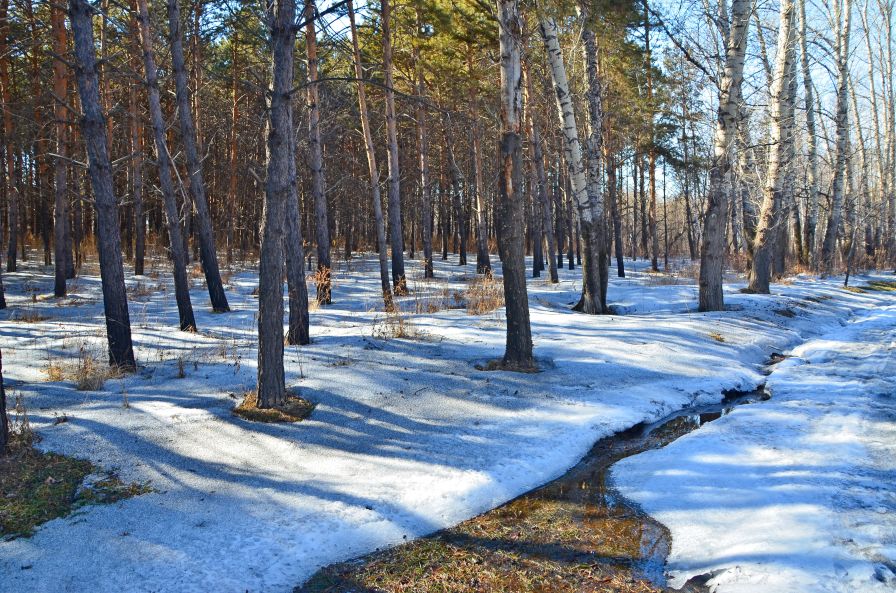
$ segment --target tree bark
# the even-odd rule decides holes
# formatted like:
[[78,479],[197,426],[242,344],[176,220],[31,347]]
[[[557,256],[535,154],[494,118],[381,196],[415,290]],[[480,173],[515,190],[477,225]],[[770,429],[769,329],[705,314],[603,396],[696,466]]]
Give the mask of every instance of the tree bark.
[[18,170],[15,163],[13,139],[14,129],[12,103],[10,68],[8,4],[10,0],[0,0],[0,100],[2,100],[4,149],[7,185],[7,223],[8,235],[6,272],[15,272],[17,265],[17,253],[19,222],[19,206],[21,199],[19,192]]
[[535,123],[534,106],[534,97],[527,63],[523,63],[523,69],[528,107],[526,109],[531,157],[536,173],[536,190],[533,207],[534,216],[542,216],[542,228],[547,245],[547,259],[550,278],[551,283],[555,284],[559,282],[556,256],[557,252],[557,244],[552,217],[551,202],[547,193],[548,182],[545,168],[543,144],[539,130]]
[[196,331],[196,325],[189,293],[189,282],[186,270],[186,251],[178,211],[176,193],[172,177],[172,167],[171,158],[167,147],[165,119],[162,113],[157,68],[152,48],[152,41],[147,4],[146,0],[131,0],[136,3],[137,19],[139,26],[151,120],[154,134],[156,157],[166,216],[175,287],[175,296],[178,309],[180,330],[185,331]]
[[136,367],[133,350],[120,244],[118,207],[113,191],[112,172],[107,143],[105,118],[101,110],[92,20],[93,10],[87,0],[69,0],[69,13],[76,57],[75,72],[83,113],[80,124],[81,134],[85,142],[89,161],[89,173],[93,189],[97,220],[98,251],[105,312],[110,365],[126,371],[133,371]]
[[850,29],[851,21],[851,0],[844,0],[840,6],[845,14],[838,16],[840,29],[837,43],[838,87],[836,105],[836,136],[832,190],[832,198],[821,255],[822,270],[829,273],[833,268],[837,237],[841,221],[844,197],[843,193],[844,177],[846,173],[849,130],[849,105],[848,101]]
[[314,0],[305,0],[303,17],[306,22],[306,33],[305,38],[308,63],[308,78],[307,101],[309,112],[309,163],[311,171],[311,193],[314,204],[315,236],[317,247],[317,300],[319,304],[331,304],[331,262],[329,224],[320,125],[318,54],[315,23],[316,8]]
[[0,455],[5,454],[9,440],[9,422],[7,412],[7,406],[5,388],[3,379],[2,356],[2,350],[0,350]]
[[770,95],[771,109],[771,127],[770,148],[768,152],[768,170],[763,199],[754,244],[754,252],[750,274],[749,288],[752,292],[768,294],[773,250],[782,208],[784,176],[787,169],[787,138],[791,131],[793,123],[787,119],[789,92],[789,77],[793,75],[794,50],[794,7],[793,0],[781,0],[776,60]]
[[[68,83],[66,66],[60,59],[53,59],[54,120],[56,147],[56,160],[54,166],[55,193],[54,224],[54,257],[55,271],[54,296],[59,297],[65,296],[67,291],[66,281],[68,276],[66,250],[68,243],[68,209],[67,176],[68,164],[66,160],[68,139],[67,137],[66,110]],[[51,9],[51,25],[53,37],[53,50],[56,56],[64,56],[68,51],[64,9],[58,4],[52,4]]]
[[195,222],[197,227],[200,250],[200,256],[212,307],[213,312],[226,312],[230,310],[221,278],[207,197],[202,161],[199,155],[197,134],[194,122],[186,71],[178,0],[167,0],[167,9],[169,24],[169,36],[172,55],[172,67],[175,75],[176,97],[181,135],[188,169],[190,195],[196,210]]
[[357,80],[359,107],[368,165],[376,232],[382,294],[386,311],[394,311],[394,305],[390,281],[388,265],[388,251],[379,182],[380,177],[368,114],[368,108],[363,80],[363,75],[359,45],[354,16],[352,0],[347,0],[347,7],[352,39],[355,75]]
[[807,43],[805,6],[806,0],[799,0],[800,31],[799,31],[801,63],[804,91],[807,140],[806,138],[807,161],[806,179],[808,198],[804,228],[802,249],[804,256],[804,264],[814,263],[817,223],[819,203],[819,195],[817,178],[818,160],[816,140],[814,87],[811,76]]
[[726,57],[723,77],[721,81],[717,119],[715,127],[713,160],[709,173],[709,191],[704,221],[699,284],[699,311],[720,311],[724,309],[723,286],[723,276],[725,256],[725,231],[728,219],[730,185],[729,181],[732,165],[731,155],[736,138],[741,99],[741,90],[751,8],[751,0],[733,0],[731,7],[731,19],[726,47]]
[[258,363],[258,406],[264,408],[282,405],[286,398],[284,356],[282,276],[284,259],[285,220],[288,216],[294,158],[292,138],[292,100],[294,69],[295,20],[296,8],[295,0],[276,0],[268,10],[268,15],[273,57],[272,72],[272,84],[269,95],[267,134],[267,175],[262,226],[259,268]]
[[[432,200],[432,186],[430,178],[429,147],[428,133],[426,127],[426,110],[424,104],[426,93],[424,72],[420,49],[420,43],[418,38],[414,43],[413,54],[416,82],[416,92],[418,100],[416,104],[416,117],[417,147],[419,161],[420,191],[422,211],[421,216],[422,241],[424,256],[424,278],[434,278],[433,261],[433,223]],[[418,37],[423,34],[422,11],[419,4],[416,7],[416,24]]]
[[524,222],[525,199],[523,187],[521,144],[522,77],[520,56],[522,40],[522,27],[518,0],[497,0],[499,36],[501,84],[500,88],[501,122],[499,190],[498,199],[498,244],[502,264],[507,324],[506,345],[502,366],[510,370],[529,370],[535,368],[527,293],[524,250]]
[[[541,19],[540,29],[550,67],[558,105],[563,139],[564,156],[567,164],[567,170],[572,190],[572,197],[576,204],[583,229],[584,240],[587,245],[585,263],[583,267],[583,284],[582,297],[575,310],[590,314],[604,313],[600,296],[602,292],[598,247],[599,234],[602,216],[598,214],[596,206],[589,195],[588,185],[572,100],[559,42],[556,23],[550,16]],[[569,220],[569,228],[570,246],[573,235],[573,221]]]
[[472,121],[472,140],[474,179],[473,187],[475,192],[474,201],[476,212],[477,271],[478,274],[491,274],[491,266],[489,256],[486,223],[486,205],[484,193],[484,187],[480,141],[480,129],[478,99],[478,90],[475,86],[475,77],[473,63],[473,44],[467,43],[467,64],[471,85],[469,97]]
[[388,144],[388,197],[393,289],[396,295],[404,295],[408,292],[404,266],[402,219],[401,212],[399,154],[396,113],[395,109],[391,29],[391,11],[390,0],[382,0],[381,9],[383,44],[386,121]]

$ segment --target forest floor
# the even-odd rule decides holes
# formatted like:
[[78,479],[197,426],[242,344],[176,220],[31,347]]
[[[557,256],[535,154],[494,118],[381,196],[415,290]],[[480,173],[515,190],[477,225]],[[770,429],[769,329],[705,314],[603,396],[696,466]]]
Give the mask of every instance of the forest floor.
[[[383,314],[374,258],[341,262],[334,274],[334,304],[311,312],[312,345],[286,348],[287,383],[316,406],[308,420],[294,424],[260,424],[234,417],[232,409],[255,383],[256,274],[235,269],[226,280],[233,313],[211,314],[199,273],[192,294],[199,332],[179,333],[170,280],[159,263],[144,278],[128,278],[138,373],[123,377],[103,377],[104,326],[98,276],[90,271],[72,283],[70,297],[52,299],[52,269],[26,265],[22,272],[4,275],[10,309],[0,314],[4,370],[14,396],[22,396],[42,449],[83,458],[130,483],[149,484],[153,492],[111,504],[80,507],[75,514],[46,523],[30,537],[0,541],[0,591],[288,591],[324,566],[454,525],[563,474],[598,439],[689,405],[720,400],[724,389],[752,389],[765,380],[760,368],[769,356],[834,331],[871,310],[892,316],[893,293],[842,290],[842,280],[802,276],[774,286],[772,296],[740,294],[734,277],[726,295],[729,311],[697,314],[693,273],[646,274],[643,262],[629,262],[629,278],[610,280],[609,299],[619,315],[594,317],[569,312],[581,286],[580,272],[564,270],[557,286],[538,278],[529,282],[534,342],[542,373],[524,374],[478,371],[475,367],[503,354],[503,309],[492,310],[494,287],[474,283],[473,269],[436,261],[436,280],[423,281],[419,261],[408,261],[411,296],[401,298],[402,315]],[[653,512],[640,485],[660,473],[634,475],[626,492]],[[673,545],[673,578],[691,560]],[[721,550],[709,568],[724,564]],[[855,286],[875,280],[857,276]],[[673,543],[680,536],[672,520]]]
[[808,341],[790,351],[791,356],[773,367],[765,386],[772,399],[759,405],[739,407],[715,422],[666,446],[622,461],[613,468],[614,481],[622,493],[671,530],[673,546],[666,566],[672,585],[680,585],[694,575],[709,574],[711,590],[718,593],[749,593],[758,591],[853,592],[893,591],[896,587],[896,339],[896,298],[887,304],[865,311],[845,326]]

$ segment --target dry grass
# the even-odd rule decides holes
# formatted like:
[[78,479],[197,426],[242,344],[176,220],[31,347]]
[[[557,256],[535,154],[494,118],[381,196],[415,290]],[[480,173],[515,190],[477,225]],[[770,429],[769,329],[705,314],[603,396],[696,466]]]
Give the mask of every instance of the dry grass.
[[864,286],[862,288],[873,291],[890,292],[896,292],[896,281],[889,281],[873,280],[868,283]]
[[83,347],[79,349],[79,357],[72,378],[75,383],[76,389],[80,391],[97,391],[101,389],[107,379],[112,379],[121,377],[121,372],[115,368],[109,367],[107,363],[101,361],[98,354]]
[[9,319],[25,323],[39,323],[50,318],[32,307],[27,308],[14,311]]
[[233,414],[247,420],[268,423],[291,422],[299,422],[309,417],[315,406],[307,400],[296,395],[288,395],[284,405],[271,408],[258,408],[258,391],[252,390],[245,394],[241,403],[233,409]]
[[411,593],[610,593],[658,593],[660,589],[633,576],[621,560],[615,567],[602,559],[639,558],[641,554],[641,522],[637,516],[607,513],[591,510],[581,513],[581,505],[549,498],[524,497],[436,535],[368,556],[361,561],[334,565],[321,571],[302,587],[295,589],[300,593]]
[[465,291],[463,297],[466,304],[466,310],[469,315],[480,315],[494,311],[505,305],[504,296],[503,283],[495,278],[491,273],[487,273],[481,277],[475,278],[470,282],[468,287]]
[[712,332],[708,334],[710,338],[716,341],[721,343],[725,343],[725,338],[721,333],[717,332]]
[[425,339],[429,336],[406,318],[406,316],[399,310],[387,311],[383,317],[376,317],[373,322],[372,337],[385,340],[394,338],[405,339]]

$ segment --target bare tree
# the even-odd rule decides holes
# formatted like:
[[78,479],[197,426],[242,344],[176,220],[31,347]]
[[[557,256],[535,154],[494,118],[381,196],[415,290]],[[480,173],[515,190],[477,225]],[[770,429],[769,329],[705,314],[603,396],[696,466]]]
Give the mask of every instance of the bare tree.
[[726,41],[726,54],[724,72],[721,80],[718,113],[715,128],[713,161],[710,169],[709,190],[704,220],[704,230],[702,244],[699,289],[699,311],[719,311],[724,309],[723,290],[723,272],[725,253],[725,231],[728,219],[730,185],[729,178],[732,166],[732,153],[736,137],[741,98],[741,90],[751,6],[750,0],[733,0],[731,7],[731,20]]
[[69,0],[69,14],[76,58],[75,72],[83,113],[80,123],[81,133],[86,145],[89,163],[89,172],[94,198],[98,239],[98,252],[105,313],[110,365],[123,370],[134,370],[136,366],[134,358],[120,243],[118,207],[113,190],[112,172],[107,143],[105,118],[100,105],[100,101],[92,17],[93,9],[87,0]]
[[535,368],[528,303],[524,254],[524,221],[525,197],[523,192],[521,130],[522,92],[521,51],[522,27],[518,0],[497,0],[499,31],[501,84],[500,89],[501,138],[500,143],[501,163],[499,177],[498,211],[499,249],[502,264],[507,323],[506,348],[502,363],[504,368],[516,370],[527,370]]
[[[573,198],[578,210],[580,222],[583,227],[583,237],[585,244],[585,264],[583,268],[583,285],[582,298],[576,308],[584,313],[595,314],[604,312],[601,299],[603,293],[602,282],[597,256],[596,236],[601,220],[589,195],[588,182],[573,104],[558,36],[557,24],[552,17],[543,17],[540,23],[540,30],[548,59],[557,100],[560,119],[564,155]],[[570,220],[570,238],[572,238],[572,221]]]
[[166,141],[166,125],[162,111],[157,68],[153,51],[148,9],[146,0],[133,0],[135,5],[142,49],[151,121],[155,144],[156,159],[167,224],[175,287],[175,295],[179,316],[180,329],[184,331],[195,331],[196,325],[189,293],[189,282],[186,271],[187,257],[177,204],[176,192],[172,176],[172,164]]
[[794,72],[794,0],[780,0],[780,23],[778,32],[777,51],[771,89],[771,134],[767,176],[754,245],[754,252],[750,274],[749,289],[754,292],[768,294],[773,250],[781,218],[788,150],[788,137],[792,132],[793,121],[788,117],[790,94],[790,78]]
[[314,0],[305,0],[303,17],[306,23],[305,39],[308,62],[307,70],[308,74],[307,100],[309,112],[309,164],[311,171],[311,191],[314,204],[315,234],[318,261],[317,266],[318,273],[317,282],[317,301],[321,304],[331,304],[331,263],[329,226],[320,125],[318,54],[315,20],[316,9]]
[[851,0],[843,0],[837,3],[838,11],[843,14],[836,14],[839,28],[836,49],[838,76],[838,87],[836,105],[836,135],[831,202],[821,256],[822,269],[829,272],[833,267],[836,243],[841,221],[844,197],[843,188],[847,165],[849,134],[848,126],[849,100],[848,92],[849,76],[849,57],[851,14]]
[[399,153],[394,93],[391,22],[391,0],[381,0],[381,8],[384,66],[384,76],[388,149],[388,189],[389,217],[393,287],[396,295],[407,294],[407,285],[404,267],[404,248],[401,211]]
[[272,85],[269,92],[267,135],[267,175],[262,223],[259,268],[258,361],[258,406],[264,408],[282,405],[286,399],[284,356],[282,277],[284,257],[285,219],[289,214],[289,201],[294,167],[291,163],[295,157],[291,138],[293,127],[292,99],[294,72],[295,17],[296,13],[295,0],[275,0],[268,9],[268,20],[273,58],[272,65]]
[[200,158],[186,71],[178,0],[167,0],[167,8],[172,64],[175,80],[177,108],[189,179],[189,189],[193,204],[196,209],[196,215],[193,220],[197,223],[201,262],[205,277],[213,312],[226,312],[230,310],[220,274],[206,191],[202,162]]
[[[66,111],[68,83],[67,73],[68,67],[59,59],[53,59],[54,122],[56,146],[56,160],[54,166],[55,205],[54,210],[54,262],[55,272],[54,293],[56,297],[66,296],[67,264],[66,250],[69,245],[68,229],[67,156],[67,115]],[[54,2],[51,6],[51,25],[53,41],[53,51],[59,58],[67,53],[67,36],[64,9]]]
[[394,307],[388,267],[388,249],[386,241],[385,225],[379,184],[380,178],[369,118],[369,114],[364,85],[360,51],[354,16],[352,0],[347,0],[347,8],[352,38],[354,67],[357,83],[360,115],[370,178],[371,191],[376,231],[382,294],[386,311],[392,311]]

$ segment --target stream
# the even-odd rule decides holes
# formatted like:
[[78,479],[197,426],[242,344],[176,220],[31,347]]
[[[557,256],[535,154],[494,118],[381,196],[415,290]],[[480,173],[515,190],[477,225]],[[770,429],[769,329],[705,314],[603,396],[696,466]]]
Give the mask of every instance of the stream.
[[[558,478],[478,517],[412,542],[320,570],[307,583],[295,589],[296,593],[371,593],[383,591],[458,591],[542,591],[546,592],[623,591],[672,592],[665,583],[664,566],[672,544],[668,530],[619,494],[608,482],[609,468],[621,459],[661,447],[725,415],[738,406],[769,399],[762,385],[752,391],[727,391],[719,403],[685,408],[652,423],[644,422],[596,442],[580,462]],[[704,590],[699,576],[677,591],[698,593]],[[779,355],[772,355],[770,365],[784,359]]]

